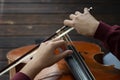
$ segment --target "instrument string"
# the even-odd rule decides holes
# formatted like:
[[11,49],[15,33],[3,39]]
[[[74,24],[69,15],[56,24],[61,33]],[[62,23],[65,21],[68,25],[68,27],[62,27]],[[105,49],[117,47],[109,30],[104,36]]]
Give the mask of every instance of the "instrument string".
[[[73,59],[76,61],[75,59],[79,59],[78,53],[77,55],[75,48],[74,49],[74,45],[71,39],[67,33],[65,36],[66,41],[69,43],[69,47],[72,49],[73,53],[75,56],[73,56]],[[82,72],[84,71],[79,70],[79,66],[77,66],[76,67],[79,71],[78,75],[79,75],[82,80],[85,79],[83,80],[88,80],[84,78],[86,78],[84,74]],[[84,66],[83,64],[81,65],[80,66],[81,66],[85,67]],[[82,61],[83,63],[83,60]],[[77,64],[77,63],[76,62],[76,64]]]
[[[77,60],[78,63],[80,63],[80,66],[76,66],[76,68],[78,68],[79,72],[78,73],[80,77],[80,79],[82,79],[82,80],[88,80],[88,78],[87,77],[89,77],[89,79],[91,79],[91,80],[93,79],[93,76],[86,64],[86,65],[82,56],[79,52],[77,52],[76,48],[74,47],[73,41],[71,39],[70,36],[67,34],[64,37],[65,37],[65,39],[67,41],[70,48],[72,49],[74,56],[73,56],[74,59]],[[81,67],[81,68],[78,67]],[[81,68],[82,68],[82,69]],[[80,70],[79,69],[80,69]]]

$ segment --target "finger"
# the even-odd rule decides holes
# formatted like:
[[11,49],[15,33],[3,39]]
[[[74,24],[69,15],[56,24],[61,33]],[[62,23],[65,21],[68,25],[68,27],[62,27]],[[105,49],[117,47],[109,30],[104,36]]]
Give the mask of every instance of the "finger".
[[59,40],[63,40],[60,38],[55,38],[51,40],[49,40],[43,43],[48,44],[50,42],[58,41]]
[[51,41],[55,42],[53,41],[63,40],[60,38],[55,38],[51,40]]
[[67,50],[63,52],[58,55],[56,55],[57,61],[62,59],[72,53],[74,52],[71,50]]
[[88,8],[84,8],[84,14],[88,14],[89,12]]
[[76,15],[72,14],[68,17],[70,17],[70,19],[75,19],[76,17]]
[[52,42],[53,44],[52,45],[54,49],[55,49],[61,46],[66,44],[67,43],[63,40],[60,40]]
[[82,13],[81,14],[78,10],[77,12],[76,10],[75,15],[81,15]]
[[73,26],[73,21],[71,20],[64,20],[64,25],[69,26],[73,27],[71,26]]

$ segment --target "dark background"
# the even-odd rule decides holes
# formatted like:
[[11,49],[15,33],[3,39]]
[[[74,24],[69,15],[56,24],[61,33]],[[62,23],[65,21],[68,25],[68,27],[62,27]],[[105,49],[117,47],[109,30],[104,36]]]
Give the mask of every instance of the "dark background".
[[[79,11],[83,12],[83,8],[92,6],[93,8],[94,9],[90,12],[97,18],[95,19],[101,20],[111,25],[117,24],[120,25],[120,0],[4,0],[4,2],[1,0],[0,5],[0,69],[7,65],[7,61],[6,55],[10,50],[27,45],[34,44],[36,40],[40,39],[44,39],[48,37],[63,25],[63,20],[69,18],[69,14],[76,12],[74,11]],[[94,42],[96,42],[97,41],[90,38],[87,38],[83,36],[78,35],[76,32],[77,31],[72,31],[70,34],[73,40],[84,40]],[[9,80],[9,76],[7,72],[6,74],[0,77],[0,80]]]

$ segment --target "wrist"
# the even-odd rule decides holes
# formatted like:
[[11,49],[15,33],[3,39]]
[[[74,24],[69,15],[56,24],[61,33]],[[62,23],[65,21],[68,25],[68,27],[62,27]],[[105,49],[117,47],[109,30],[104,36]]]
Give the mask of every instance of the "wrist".
[[99,21],[95,21],[93,24],[92,29],[91,27],[91,31],[90,34],[91,32],[90,36],[94,36],[95,33],[100,23]]
[[41,64],[37,65],[39,64],[35,64],[35,62],[31,60],[32,61],[30,61],[19,71],[25,74],[30,78],[32,79],[30,80],[33,80],[36,75],[42,70],[42,66],[39,65]]

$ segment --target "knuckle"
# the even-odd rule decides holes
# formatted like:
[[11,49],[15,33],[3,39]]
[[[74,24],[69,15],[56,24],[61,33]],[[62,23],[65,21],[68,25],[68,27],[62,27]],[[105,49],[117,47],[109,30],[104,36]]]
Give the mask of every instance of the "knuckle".
[[54,42],[49,42],[49,44],[51,47],[55,45]]
[[41,45],[44,45],[46,43],[42,42]]
[[70,17],[74,14],[70,14],[69,17]]
[[72,26],[75,26],[75,21],[73,21],[72,24]]

